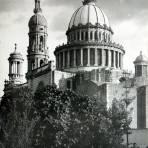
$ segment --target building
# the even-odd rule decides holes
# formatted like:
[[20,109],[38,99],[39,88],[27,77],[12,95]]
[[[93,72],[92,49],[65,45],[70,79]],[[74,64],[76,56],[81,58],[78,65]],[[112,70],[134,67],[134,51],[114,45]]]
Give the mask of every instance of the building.
[[[148,58],[144,56],[141,52],[134,62],[135,68],[135,75],[126,72],[123,68],[123,59],[125,52],[123,46],[118,44],[113,41],[112,37],[114,33],[111,27],[108,19],[103,10],[98,7],[95,0],[84,0],[83,5],[74,12],[71,19],[66,33],[67,39],[67,43],[56,47],[54,54],[56,58],[56,67],[50,59],[48,55],[47,39],[48,35],[47,30],[48,24],[45,17],[43,16],[40,4],[40,0],[35,0],[35,4],[34,15],[30,18],[28,26],[29,26],[29,44],[27,52],[28,66],[26,77],[27,82],[24,84],[21,83],[22,75],[22,71],[21,69],[23,61],[22,55],[17,52],[17,47],[15,44],[15,51],[10,55],[9,62],[9,81],[5,81],[5,87],[4,92],[6,93],[11,90],[12,87],[22,87],[23,85],[31,87],[33,93],[40,87],[48,85],[57,85],[58,88],[62,90],[69,89],[73,90],[82,94],[84,93],[91,96],[95,95],[96,96],[104,101],[109,108],[114,98],[134,98],[134,100],[130,107],[133,107],[133,114],[132,112],[133,121],[131,125],[132,128],[137,129],[132,136],[136,135],[136,131],[140,132],[141,136],[144,136],[147,131],[148,125]],[[148,143],[146,140],[146,144],[142,147],[147,147]],[[131,138],[132,143],[137,142]]]

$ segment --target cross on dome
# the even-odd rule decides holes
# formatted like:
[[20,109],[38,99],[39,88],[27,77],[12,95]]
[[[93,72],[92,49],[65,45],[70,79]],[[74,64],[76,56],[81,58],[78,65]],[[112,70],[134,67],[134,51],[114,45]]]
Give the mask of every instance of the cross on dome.
[[40,6],[40,0],[35,0],[35,7],[34,12],[35,14],[38,13],[42,12],[42,10]]
[[15,51],[14,52],[18,51],[17,50],[17,43],[15,43]]
[[83,5],[85,5],[92,2],[95,3],[96,3],[96,0],[84,0],[83,3]]

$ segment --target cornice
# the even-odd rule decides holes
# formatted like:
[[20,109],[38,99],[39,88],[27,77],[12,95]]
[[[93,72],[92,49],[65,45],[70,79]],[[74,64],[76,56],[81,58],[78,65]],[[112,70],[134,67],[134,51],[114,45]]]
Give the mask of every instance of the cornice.
[[98,28],[110,31],[113,35],[114,33],[111,27],[106,27],[108,26],[104,24],[103,26],[98,23],[95,24],[97,25],[93,25],[90,23],[85,24],[87,25],[79,24],[78,26],[74,26],[73,24],[72,28],[68,28],[67,32],[66,30],[66,35],[67,35],[71,32],[81,29],[86,29],[93,28],[98,29]]
[[123,51],[124,54],[125,52],[124,47],[121,45],[114,42],[108,42],[110,43],[102,42],[91,42],[81,41],[83,42],[79,42],[70,44],[64,44],[61,46],[56,47],[54,54],[55,52],[55,55],[57,51],[58,52],[64,49],[66,49],[74,47],[78,47],[93,46],[98,46],[113,47],[119,49]]

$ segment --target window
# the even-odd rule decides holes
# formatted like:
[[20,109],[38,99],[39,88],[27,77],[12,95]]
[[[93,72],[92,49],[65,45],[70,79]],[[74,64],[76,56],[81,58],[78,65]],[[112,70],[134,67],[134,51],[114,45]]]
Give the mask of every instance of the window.
[[95,40],[98,40],[98,33],[99,32],[95,31]]
[[119,61],[118,56],[118,52],[116,52],[116,68],[118,68],[118,59]]
[[136,67],[136,76],[139,76],[137,77],[142,76],[142,67],[143,66],[139,65],[137,66]]
[[92,67],[95,63],[95,50],[96,49],[92,48],[90,50],[90,65],[92,65]]
[[90,35],[90,40],[94,39],[93,38],[93,32],[91,30]]
[[36,61],[32,60],[31,65],[32,65],[31,70],[34,70],[35,68],[35,62]]
[[17,62],[17,72],[19,75],[20,71],[20,62]]
[[80,66],[81,62],[81,53],[80,49],[77,49],[76,52],[76,66]]
[[76,34],[74,32],[74,40],[76,40]]
[[88,32],[86,32],[85,37],[86,42],[88,39]]
[[108,50],[105,50],[105,54],[106,58],[105,62],[105,66],[108,66]]
[[69,80],[67,80],[67,88],[70,89],[71,89],[71,81]]
[[81,40],[84,40],[84,32],[81,32]]
[[43,66],[44,62],[43,60],[40,60],[40,67]]
[[73,67],[74,65],[74,51],[70,51],[70,66]]
[[60,53],[60,63],[62,65],[60,65],[62,69],[63,65],[63,53]]
[[98,65],[101,66],[102,64],[102,50],[100,49],[96,50],[98,51]]
[[99,34],[99,39],[102,40],[102,36],[100,31]]
[[111,50],[111,67],[114,67],[114,51]]
[[119,53],[119,66],[121,69],[121,53]]
[[77,32],[77,40],[80,40],[80,34],[81,33]]
[[83,65],[86,66],[87,66],[88,62],[88,49],[83,49]]
[[65,58],[64,56],[65,60],[65,67],[68,67],[68,51],[65,52]]

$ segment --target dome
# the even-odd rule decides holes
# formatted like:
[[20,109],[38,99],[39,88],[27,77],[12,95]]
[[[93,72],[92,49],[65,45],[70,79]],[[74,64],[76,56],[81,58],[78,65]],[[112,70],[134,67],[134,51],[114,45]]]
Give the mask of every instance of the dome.
[[148,62],[148,58],[141,53],[143,52],[140,52],[140,54],[136,59],[134,62],[134,63],[147,62]]
[[17,51],[17,44],[15,44],[15,48],[14,52],[10,54],[9,60],[14,59],[18,59],[23,60],[23,58],[22,54]]
[[99,24],[102,26],[107,25],[105,26],[110,27],[110,25],[107,17],[103,11],[98,7],[96,5],[95,0],[86,0],[83,2],[83,6],[82,6],[75,11],[70,21],[69,25],[69,29],[70,29],[74,26],[76,26],[90,24],[94,25]]
[[39,25],[43,26],[47,26],[47,21],[43,15],[38,13],[34,15],[30,18],[29,25],[30,26]]

